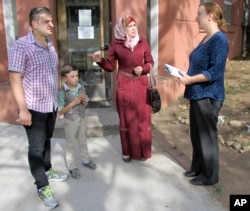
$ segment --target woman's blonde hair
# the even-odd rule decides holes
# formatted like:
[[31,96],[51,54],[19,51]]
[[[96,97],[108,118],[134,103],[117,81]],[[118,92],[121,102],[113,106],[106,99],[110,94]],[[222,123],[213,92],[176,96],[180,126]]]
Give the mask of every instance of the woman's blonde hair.
[[224,18],[222,9],[221,8],[218,3],[212,2],[209,2],[205,3],[201,3],[200,6],[204,6],[207,13],[208,14],[212,13],[214,17],[214,21],[218,23],[217,24],[220,30],[224,32],[228,31],[227,30],[227,27],[225,18]]

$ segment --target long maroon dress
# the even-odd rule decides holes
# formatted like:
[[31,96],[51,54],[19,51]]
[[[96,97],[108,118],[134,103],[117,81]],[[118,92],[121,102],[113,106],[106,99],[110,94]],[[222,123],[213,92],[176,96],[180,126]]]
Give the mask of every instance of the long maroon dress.
[[[119,116],[120,134],[122,149],[122,153],[124,156],[129,155],[132,159],[136,159],[151,158],[152,131],[151,128],[151,107],[149,104],[147,90],[149,83],[147,73],[149,73],[151,67],[154,63],[148,43],[145,38],[141,38],[132,51],[124,45],[124,41],[115,39],[111,44],[108,52],[107,59],[103,59],[99,64],[105,71],[111,72],[116,70],[116,62],[118,61],[117,90],[116,88],[116,102]],[[137,77],[136,76],[133,70],[137,66],[143,66],[143,71],[141,76]]]

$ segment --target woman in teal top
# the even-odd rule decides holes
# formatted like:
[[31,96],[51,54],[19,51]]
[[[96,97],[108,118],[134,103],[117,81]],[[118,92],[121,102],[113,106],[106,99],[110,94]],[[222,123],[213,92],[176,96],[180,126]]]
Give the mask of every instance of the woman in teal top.
[[183,174],[187,177],[194,177],[189,181],[194,185],[212,185],[217,183],[219,179],[219,153],[217,133],[217,124],[219,112],[223,104],[225,98],[224,87],[224,75],[228,51],[229,51],[228,40],[224,33],[226,29],[226,23],[223,17],[223,13],[219,5],[211,2],[200,4],[196,20],[198,23],[200,29],[204,30],[207,34],[199,45],[194,49],[189,58],[190,65],[187,74],[183,72],[183,78],[179,79],[186,87],[184,97],[190,100],[190,109],[189,113],[190,123],[190,134],[193,150],[193,154],[191,168]]

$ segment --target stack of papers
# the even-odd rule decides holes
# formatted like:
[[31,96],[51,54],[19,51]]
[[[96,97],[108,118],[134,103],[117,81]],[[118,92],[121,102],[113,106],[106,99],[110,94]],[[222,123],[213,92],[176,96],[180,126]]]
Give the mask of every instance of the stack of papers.
[[184,77],[183,76],[180,70],[177,68],[168,64],[165,64],[165,70],[173,76],[180,78]]

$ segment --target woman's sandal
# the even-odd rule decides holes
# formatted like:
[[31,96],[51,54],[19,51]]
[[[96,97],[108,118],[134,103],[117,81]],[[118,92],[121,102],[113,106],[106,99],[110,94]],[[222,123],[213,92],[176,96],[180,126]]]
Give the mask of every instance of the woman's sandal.
[[131,156],[123,156],[123,160],[126,164],[127,163],[131,162]]
[[91,161],[88,162],[90,163],[82,163],[84,167],[88,168],[92,170],[96,169],[96,164]]

